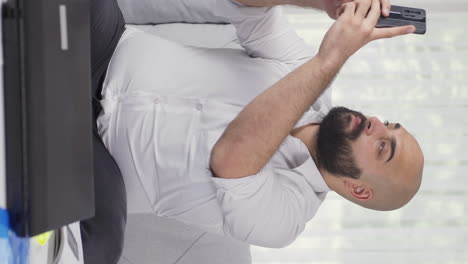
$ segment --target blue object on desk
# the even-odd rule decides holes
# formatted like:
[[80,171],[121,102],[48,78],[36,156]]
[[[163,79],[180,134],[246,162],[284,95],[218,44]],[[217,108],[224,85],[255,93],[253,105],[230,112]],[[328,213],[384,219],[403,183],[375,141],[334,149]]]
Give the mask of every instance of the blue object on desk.
[[29,238],[21,238],[16,236],[15,232],[10,231],[9,218],[8,211],[0,208],[0,263],[9,264],[29,264]]
[[9,224],[9,219],[8,212],[5,210],[1,208],[0,209],[0,239],[8,238]]
[[12,263],[12,258],[11,249],[9,243],[8,235],[9,229],[9,223],[8,212],[5,210],[0,208],[0,263]]

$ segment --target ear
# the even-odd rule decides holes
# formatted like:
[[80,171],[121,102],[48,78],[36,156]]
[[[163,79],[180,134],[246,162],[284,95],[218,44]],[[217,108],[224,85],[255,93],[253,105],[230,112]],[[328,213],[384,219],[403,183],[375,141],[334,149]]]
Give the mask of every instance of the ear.
[[363,201],[367,201],[372,199],[373,195],[373,189],[371,188],[367,185],[363,183],[356,181],[351,181],[347,180],[345,184],[346,190],[350,196],[358,200]]

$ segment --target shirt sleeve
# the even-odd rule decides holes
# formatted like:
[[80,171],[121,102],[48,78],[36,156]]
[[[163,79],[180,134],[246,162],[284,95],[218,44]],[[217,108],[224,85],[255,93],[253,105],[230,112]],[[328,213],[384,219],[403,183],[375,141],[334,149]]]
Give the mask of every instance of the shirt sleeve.
[[217,0],[204,0],[200,1],[194,0],[141,0],[137,1],[133,0],[119,0],[118,3],[123,14],[127,24],[135,24],[140,25],[174,23],[230,23],[224,17],[215,16],[212,10]]
[[236,29],[237,36],[240,43],[250,56],[280,61],[289,64],[294,67],[313,56],[312,48],[305,43],[297,34],[294,29],[290,26],[282,12],[282,6],[266,7],[250,7],[242,5],[232,0],[217,0],[216,5],[213,11],[216,15],[222,17],[230,22]]
[[[317,198],[313,189],[305,179],[304,168],[288,169],[275,169],[266,165],[258,174],[237,179],[212,178],[217,188],[217,195],[224,217],[224,230],[225,234],[239,240],[258,246],[277,248],[284,247],[292,243],[304,229],[306,222],[312,218],[324,197]],[[300,166],[312,166],[308,162]]]

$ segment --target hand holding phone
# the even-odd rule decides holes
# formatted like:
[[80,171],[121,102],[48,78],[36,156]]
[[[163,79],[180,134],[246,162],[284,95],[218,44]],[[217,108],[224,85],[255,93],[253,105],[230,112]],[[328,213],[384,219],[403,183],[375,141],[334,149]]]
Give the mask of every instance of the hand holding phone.
[[380,28],[392,27],[396,27],[408,25],[414,25],[416,28],[415,34],[426,34],[426,11],[423,9],[392,5],[390,11],[389,16],[387,17],[381,16],[378,21],[375,27]]

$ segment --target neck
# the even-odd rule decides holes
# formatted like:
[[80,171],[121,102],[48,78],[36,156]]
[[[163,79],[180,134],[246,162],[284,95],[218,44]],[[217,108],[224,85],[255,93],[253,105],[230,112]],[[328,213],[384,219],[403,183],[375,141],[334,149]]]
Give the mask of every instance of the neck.
[[291,133],[291,135],[301,140],[307,147],[311,156],[318,168],[324,180],[329,187],[331,189],[336,192],[338,181],[337,183],[338,178],[322,168],[318,167],[318,162],[317,147],[318,133],[320,128],[319,124],[312,123],[295,129]]
[[291,135],[301,140],[307,147],[311,156],[315,163],[316,164],[318,164],[317,147],[318,131],[319,133],[320,126],[319,124],[311,123],[295,129],[291,132]]

